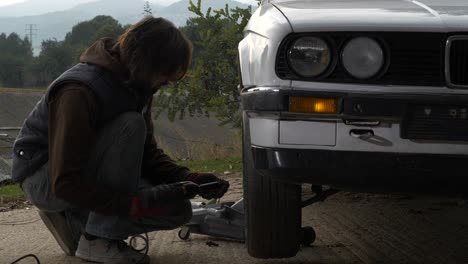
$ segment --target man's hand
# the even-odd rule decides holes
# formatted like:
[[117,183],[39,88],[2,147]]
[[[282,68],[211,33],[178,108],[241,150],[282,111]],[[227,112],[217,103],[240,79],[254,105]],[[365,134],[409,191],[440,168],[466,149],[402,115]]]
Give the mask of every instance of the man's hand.
[[192,199],[199,191],[199,186],[195,183],[188,181],[183,182],[179,182],[171,184],[165,184],[159,185],[139,191],[137,196],[132,199],[132,203],[129,214],[133,216],[140,217],[142,216],[156,213],[162,210],[166,205],[171,203],[171,202],[189,199]]
[[199,193],[200,196],[205,199],[221,198],[227,191],[229,187],[229,182],[221,179],[210,173],[199,173],[195,172],[188,175],[185,180],[191,181],[199,185],[215,182],[219,183],[217,185],[215,188],[200,188]]
[[[221,179],[219,181],[200,185],[199,194],[202,198],[207,199],[211,199],[216,198],[214,199],[220,198],[226,193],[229,187],[229,182]],[[210,186],[208,186],[212,184],[214,185]]]
[[141,190],[138,194],[141,200],[141,205],[146,208],[150,208],[176,201],[190,199],[194,197],[198,193],[199,189],[198,185],[192,182],[187,181],[168,184],[163,184]]

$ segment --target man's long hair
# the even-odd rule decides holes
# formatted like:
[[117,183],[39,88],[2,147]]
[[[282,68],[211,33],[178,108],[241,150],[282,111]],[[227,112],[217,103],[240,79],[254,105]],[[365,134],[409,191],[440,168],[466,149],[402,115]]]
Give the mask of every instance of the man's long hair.
[[175,77],[175,79],[180,79],[184,77],[191,62],[192,52],[192,45],[189,39],[171,22],[162,18],[156,18],[148,16],[143,19],[128,29],[125,33],[121,35],[117,42],[120,50],[120,59],[127,69],[129,76],[131,80],[146,86],[151,84],[151,80],[158,74]]

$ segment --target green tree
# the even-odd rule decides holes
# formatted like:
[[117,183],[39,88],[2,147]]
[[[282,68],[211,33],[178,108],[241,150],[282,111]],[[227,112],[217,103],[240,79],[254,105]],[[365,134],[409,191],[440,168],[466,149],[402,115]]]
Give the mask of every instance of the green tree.
[[124,30],[121,24],[111,16],[97,16],[91,20],[79,23],[72,28],[71,32],[67,33],[64,42],[65,46],[72,50],[73,62],[78,62],[79,57],[84,50],[91,45],[97,40],[103,37],[107,37],[116,38],[122,34]]
[[28,86],[46,86],[68,68],[73,65],[73,61],[72,52],[62,41],[58,41],[55,39],[51,40],[46,40],[42,41],[41,48],[41,52],[39,56],[35,58],[32,63],[28,68]]
[[241,121],[239,109],[240,105],[239,92],[237,88],[239,81],[239,73],[237,45],[242,38],[242,33],[251,15],[251,8],[231,8],[227,5],[222,10],[213,10],[209,7],[205,15],[201,10],[201,0],[198,0],[197,5],[190,1],[189,10],[198,16],[190,19],[182,29],[192,40],[194,44],[194,54],[192,66],[187,78],[160,91],[156,98],[156,115],[167,109],[169,117],[172,121],[177,115],[181,120],[187,114],[191,115],[202,114],[209,116],[212,112],[221,121],[220,125],[229,124],[236,127],[240,126]]
[[0,50],[2,51],[0,54],[0,86],[15,87],[23,87],[26,66],[31,62],[33,54],[31,44],[28,38],[21,39],[18,34],[12,32],[9,36],[3,33],[0,36]]
[[77,63],[82,52],[97,40],[103,37],[107,37],[116,38],[124,32],[124,28],[113,18],[109,16],[98,16],[90,20],[79,23],[72,28],[71,32],[67,33],[64,41],[50,40],[42,41],[42,47],[40,55],[34,59],[32,63],[27,67],[28,77],[27,85],[32,86],[46,86],[67,69]]

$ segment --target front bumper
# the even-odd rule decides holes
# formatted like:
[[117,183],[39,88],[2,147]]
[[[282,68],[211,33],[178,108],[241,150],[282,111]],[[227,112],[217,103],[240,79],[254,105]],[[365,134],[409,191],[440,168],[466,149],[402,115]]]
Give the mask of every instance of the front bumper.
[[[263,147],[278,148],[311,149],[325,149],[343,151],[364,151],[377,152],[443,154],[468,154],[468,91],[451,89],[440,87],[427,88],[417,87],[421,90],[417,94],[414,87],[408,87],[409,92],[404,92],[402,87],[384,87],[379,91],[349,90],[349,87],[343,86],[341,91],[318,91],[318,88],[301,89],[296,87],[289,89],[285,87],[249,87],[242,89],[241,97],[243,110],[247,113],[249,129],[251,136],[251,145]],[[337,102],[337,113],[331,114],[307,113],[294,113],[289,111],[289,98],[292,96],[326,98],[335,98]],[[375,135],[367,140],[360,138],[356,139],[355,134],[366,130]],[[451,110],[455,113],[452,117]],[[425,114],[426,109],[429,114]]]
[[[327,98],[338,98],[338,109],[339,113],[335,115],[315,115],[317,117],[331,117],[347,119],[359,119],[376,118],[388,120],[400,120],[406,113],[409,105],[414,104],[442,104],[459,105],[468,104],[468,93],[454,93],[454,89],[446,89],[444,93],[425,89],[421,89],[421,93],[397,93],[393,92],[381,93],[372,93],[368,91],[325,91],[325,88],[321,91],[295,90],[275,88],[271,87],[252,87],[245,88],[241,94],[242,107],[244,111],[261,112],[281,112],[287,114],[289,106],[289,96],[305,96]],[[305,118],[313,116],[309,114],[301,117]],[[387,89],[391,91],[392,87]]]
[[377,192],[414,193],[457,197],[462,196],[468,196],[468,155],[413,154],[399,153],[316,150],[284,149],[252,147],[254,165],[256,169],[271,177],[291,182],[319,184],[332,186],[343,190]]

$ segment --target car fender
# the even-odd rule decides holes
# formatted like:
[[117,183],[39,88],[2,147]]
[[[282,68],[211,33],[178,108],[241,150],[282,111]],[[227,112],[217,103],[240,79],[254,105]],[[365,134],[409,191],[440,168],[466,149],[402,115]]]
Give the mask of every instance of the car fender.
[[275,63],[277,51],[282,39],[293,31],[289,22],[283,14],[273,5],[266,3],[259,7],[252,16],[244,31],[244,39],[240,42],[238,47],[239,51],[240,68],[242,76],[242,81],[244,86],[290,86],[290,81],[281,80],[275,73]]

